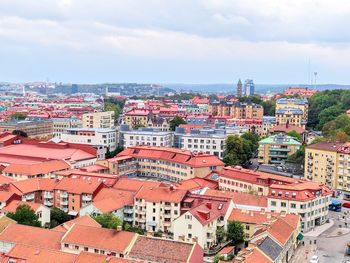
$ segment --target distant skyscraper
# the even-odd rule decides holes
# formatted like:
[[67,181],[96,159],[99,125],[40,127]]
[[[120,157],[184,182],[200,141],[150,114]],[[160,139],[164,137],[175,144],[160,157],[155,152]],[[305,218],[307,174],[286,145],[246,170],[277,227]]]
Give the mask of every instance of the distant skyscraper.
[[237,91],[236,94],[237,92],[237,97],[242,97],[242,83],[240,78],[237,84]]
[[249,79],[246,79],[244,85],[244,96],[250,96],[254,95],[255,90],[255,86],[254,85],[253,80]]

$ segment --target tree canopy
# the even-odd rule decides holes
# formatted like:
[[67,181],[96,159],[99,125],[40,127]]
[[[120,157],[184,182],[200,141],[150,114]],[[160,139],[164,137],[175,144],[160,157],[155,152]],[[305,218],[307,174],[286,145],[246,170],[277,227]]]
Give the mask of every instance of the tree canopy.
[[181,124],[186,124],[186,122],[182,117],[176,116],[175,118],[170,121],[170,129],[171,131],[175,131],[176,127],[177,127]]
[[56,207],[54,207],[51,209],[50,216],[50,228],[53,228],[64,223],[65,222],[70,220],[70,215],[69,217],[68,213],[67,213],[60,209]]
[[234,244],[245,241],[244,240],[244,231],[243,226],[240,222],[236,221],[229,221],[227,227],[227,239],[232,241],[233,245]]
[[93,216],[93,217],[103,228],[116,229],[120,226],[122,225],[122,223],[120,219],[118,217],[111,213],[106,213],[101,215]]
[[300,142],[302,141],[302,139],[301,135],[294,130],[291,131],[286,134],[294,138]]
[[27,115],[27,114],[20,112],[16,112],[10,115],[10,120],[22,120],[26,119]]
[[39,227],[41,226],[40,221],[39,223],[38,217],[35,213],[35,212],[29,205],[25,204],[17,206],[15,213],[8,213],[7,216],[8,217],[14,220],[18,223],[24,225]]
[[325,91],[319,92],[312,96],[309,100],[309,115],[308,126],[314,129],[322,130],[323,126],[328,122],[334,120],[338,116],[343,113],[350,108],[350,90],[327,90]]
[[245,165],[255,154],[258,148],[259,144],[259,136],[255,134],[251,133],[244,133],[241,137],[236,135],[231,135],[227,137],[226,142],[226,148],[223,160],[226,165]]

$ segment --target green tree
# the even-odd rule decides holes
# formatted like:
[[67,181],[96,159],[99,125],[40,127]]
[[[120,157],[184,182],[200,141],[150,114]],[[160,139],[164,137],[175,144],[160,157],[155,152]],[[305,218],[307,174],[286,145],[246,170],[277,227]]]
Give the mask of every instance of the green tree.
[[234,244],[236,244],[244,241],[244,230],[243,226],[240,222],[236,221],[230,221],[227,226],[227,239],[232,241],[231,242]]
[[10,120],[22,120],[26,119],[27,115],[27,114],[19,112],[16,112],[10,115]]
[[295,153],[289,156],[288,155],[287,161],[292,163],[296,163],[303,164],[305,159],[305,145],[302,145]]
[[186,122],[182,117],[176,116],[175,118],[170,121],[170,129],[171,131],[175,131],[176,127],[177,127],[181,124],[186,124]]
[[240,97],[237,99],[241,102],[250,102],[258,104],[261,104],[262,102],[262,101],[261,97],[257,95],[253,95],[253,96]]
[[302,141],[302,139],[301,135],[294,130],[291,131],[286,134],[296,139],[300,142]]
[[215,256],[213,260],[213,263],[218,263],[223,260],[224,260],[224,256],[219,254],[215,255]]
[[343,131],[338,131],[335,136],[335,141],[342,143],[346,143],[349,139],[349,136]]
[[17,135],[27,138],[28,137],[27,133],[21,130],[13,130],[12,133],[13,135]]
[[216,231],[216,235],[218,243],[223,243],[221,242],[225,241],[226,237],[226,232],[224,228],[222,227],[218,227]]
[[264,111],[264,115],[267,116],[273,116],[275,115],[276,105],[276,101],[274,100],[267,100],[269,101],[264,101],[260,104],[263,106]]
[[69,217],[68,213],[67,213],[60,209],[56,207],[54,207],[51,209],[50,216],[50,228],[53,228],[64,223],[65,222],[70,220],[70,215]]
[[39,223],[38,217],[35,213],[35,212],[29,205],[25,204],[17,206],[15,213],[8,213],[7,216],[8,217],[14,220],[18,223],[24,225],[39,227],[41,226],[40,221]]
[[130,232],[132,232],[136,233],[140,235],[144,235],[145,234],[145,230],[139,227],[135,226],[131,226],[130,224],[126,223],[125,223],[123,227],[123,230]]
[[122,225],[122,223],[120,219],[118,217],[111,213],[105,213],[100,215],[94,216],[93,217],[103,228],[116,229],[120,226]]

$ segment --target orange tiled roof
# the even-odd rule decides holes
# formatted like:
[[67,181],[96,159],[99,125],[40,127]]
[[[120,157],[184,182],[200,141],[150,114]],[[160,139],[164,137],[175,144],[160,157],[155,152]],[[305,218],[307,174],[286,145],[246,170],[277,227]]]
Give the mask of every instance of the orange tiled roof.
[[230,215],[228,220],[231,221],[236,221],[244,223],[253,224],[261,224],[265,223],[269,221],[275,220],[278,215],[277,213],[266,212],[242,210],[240,209],[233,209]]
[[146,180],[132,178],[122,177],[116,182],[116,184],[112,187],[119,190],[124,190],[128,191],[137,192],[142,186],[153,187],[157,187],[161,185],[163,183],[159,182],[152,181]]
[[41,205],[40,203],[28,202],[21,201],[17,200],[12,200],[11,202],[1,209],[1,211],[11,213],[15,213],[18,206],[23,205],[28,205],[33,211],[37,211],[40,207]]
[[217,190],[207,189],[204,194],[209,196],[213,196],[224,197],[229,198],[233,200],[234,204],[244,205],[251,206],[255,206],[263,208],[267,208],[267,197],[263,196],[259,196],[251,194],[238,192],[232,192]]
[[47,174],[53,172],[69,169],[70,167],[71,166],[64,161],[62,160],[48,160],[50,161],[46,161],[34,164],[23,164],[15,163],[11,164],[2,171],[6,173],[19,174],[32,176],[40,174]]
[[86,216],[81,216],[74,219],[66,222],[52,229],[54,230],[62,232],[67,232],[72,225],[74,224],[87,226],[96,227],[101,227],[101,225],[88,215],[84,215]]
[[244,263],[272,263],[273,261],[271,260],[263,253],[257,248],[255,248],[252,252],[252,253],[247,256],[244,261]]
[[[18,259],[18,262],[33,263],[45,263],[49,262],[66,263],[73,263],[77,257],[77,255],[72,254],[64,252],[57,250],[48,249],[46,248],[36,247],[20,244],[16,244],[6,255],[11,259]],[[31,237],[34,238],[36,237]]]
[[113,230],[114,229],[109,229],[86,226],[74,224],[66,234],[62,240],[63,243],[66,243],[80,245],[101,249],[109,250],[118,253],[123,253],[131,243],[136,236],[136,234],[130,232]]
[[176,187],[179,189],[191,191],[193,190],[202,189],[206,187],[210,188],[211,189],[217,189],[218,187],[218,182],[202,178],[196,177],[195,178],[191,178],[180,182],[176,184]]
[[155,238],[148,237],[144,236],[139,236],[130,251],[128,255],[131,258],[137,259],[141,259],[145,261],[164,263],[173,263],[198,262],[203,262],[203,254],[201,254],[201,261],[191,261],[192,253],[193,249],[199,244],[195,244]]
[[150,146],[142,145],[144,146],[139,146],[129,147],[117,155],[120,156],[132,156],[136,158],[141,158],[161,160],[177,163],[194,167],[222,166],[225,164],[219,159],[216,156],[202,153],[194,154],[187,150],[183,150],[169,147],[160,147]]
[[20,181],[12,182],[11,184],[12,188],[13,188],[19,191],[24,194],[33,192],[38,191],[53,191],[58,181],[54,179],[44,178],[32,178],[34,179],[29,179]]
[[161,202],[161,201],[165,202],[180,203],[184,198],[187,192],[187,191],[169,187],[152,187],[144,186],[136,193],[135,198],[142,199],[143,199],[149,202]]
[[10,242],[16,244],[20,244],[33,246],[38,247],[51,249],[55,249],[59,250],[61,247],[61,239],[64,233],[60,232],[36,227],[27,226],[18,224],[10,224],[0,235],[0,241]]
[[289,224],[281,218],[279,218],[268,228],[267,232],[277,241],[283,246],[285,245],[285,244],[293,233],[293,232],[295,229]]
[[56,190],[61,190],[66,191],[69,193],[81,194],[83,193],[92,194],[100,187],[102,183],[101,182],[91,181],[86,181],[78,179],[67,178],[63,178],[63,179],[59,181],[55,187]]
[[77,257],[74,263],[100,263],[104,262],[113,263],[129,263],[138,262],[140,261],[128,260],[130,259],[119,258],[103,255],[99,254],[95,254],[86,252],[81,252]]

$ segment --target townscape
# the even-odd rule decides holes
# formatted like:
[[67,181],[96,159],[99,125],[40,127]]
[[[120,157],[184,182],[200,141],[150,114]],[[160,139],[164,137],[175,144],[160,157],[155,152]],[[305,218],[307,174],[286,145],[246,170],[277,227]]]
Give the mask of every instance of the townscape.
[[[0,257],[15,262],[67,262],[307,262],[312,256],[331,255],[342,260],[346,258],[346,247],[350,234],[341,204],[350,198],[350,187],[348,183],[350,150],[348,141],[350,120],[347,102],[339,105],[344,109],[318,129],[321,119],[310,129],[308,119],[328,107],[317,102],[329,93],[309,88],[292,87],[273,95],[255,95],[253,82],[239,83],[234,88],[237,95],[168,94],[149,98],[132,98],[118,94],[100,94],[82,93],[77,90],[56,96],[48,95],[29,85],[18,85],[10,91],[8,86],[2,87],[0,119],[0,194],[1,202]],[[318,247],[317,240],[324,242],[323,233],[328,233],[329,242],[344,237],[337,250]],[[350,96],[348,91],[330,91],[341,96]],[[39,87],[42,91],[51,87]]]

